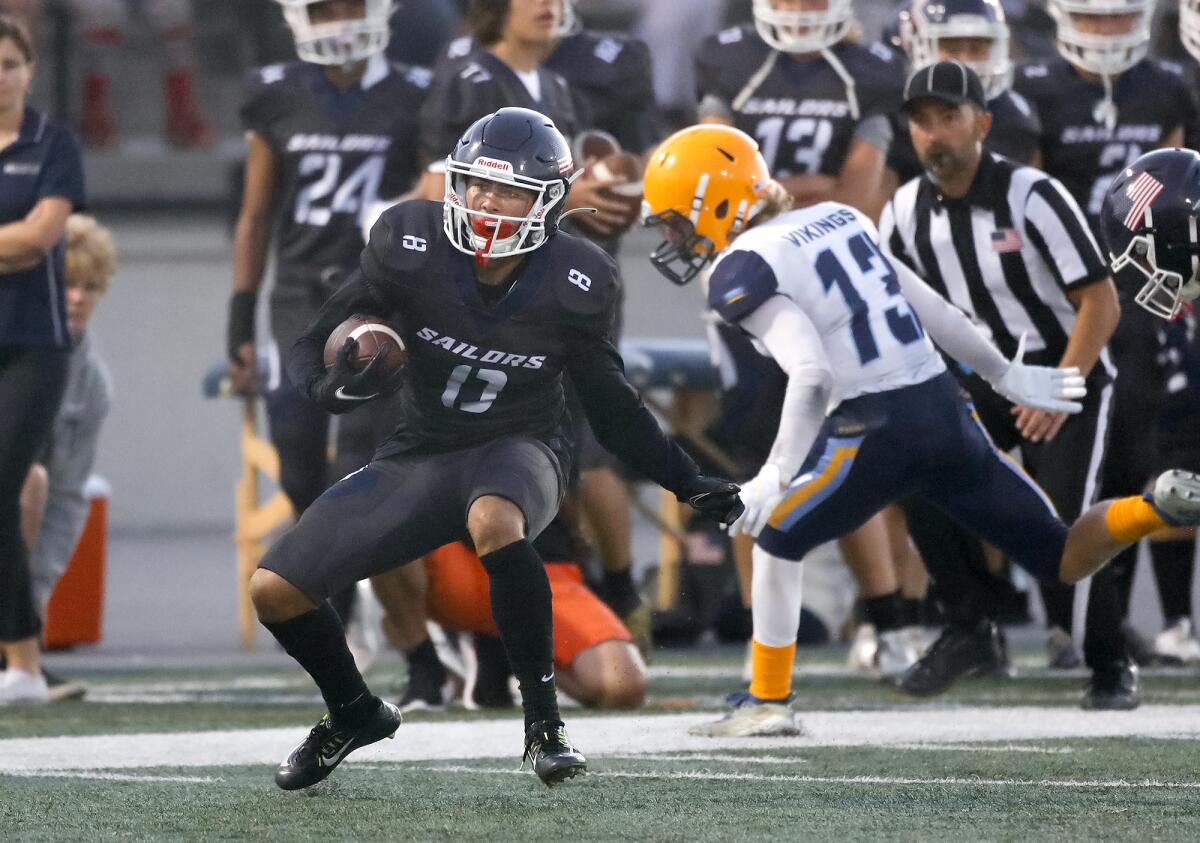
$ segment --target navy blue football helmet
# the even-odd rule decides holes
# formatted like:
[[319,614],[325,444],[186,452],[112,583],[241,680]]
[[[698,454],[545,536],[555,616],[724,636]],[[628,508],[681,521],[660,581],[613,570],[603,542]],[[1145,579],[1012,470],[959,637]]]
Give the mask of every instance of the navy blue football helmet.
[[[533,251],[546,243],[562,215],[571,183],[581,171],[576,169],[569,144],[550,118],[534,110],[516,107],[505,107],[478,119],[465,132],[445,161],[444,229],[452,245],[458,250],[482,259],[517,255]],[[470,210],[467,206],[467,187],[472,178],[490,180],[529,191],[535,202],[525,217],[511,217]]]
[[1119,284],[1141,285],[1134,298],[1137,304],[1154,314],[1168,320],[1175,318],[1188,302],[1200,296],[1200,154],[1186,149],[1159,149],[1143,155],[1116,176],[1105,197],[1100,218],[1112,270]]
[[[990,101],[1012,86],[1013,66],[1009,56],[1009,28],[999,0],[915,0],[900,14],[899,31],[900,42],[908,54],[914,71],[944,59],[955,59],[973,68],[984,84],[985,96]],[[986,55],[963,55],[943,44],[942,39],[979,39],[990,42]]]

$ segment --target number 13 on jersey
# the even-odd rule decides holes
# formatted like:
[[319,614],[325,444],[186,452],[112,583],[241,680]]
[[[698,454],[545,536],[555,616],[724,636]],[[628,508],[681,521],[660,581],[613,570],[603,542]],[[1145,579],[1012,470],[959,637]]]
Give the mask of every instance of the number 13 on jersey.
[[[855,263],[858,283],[882,284],[887,297],[883,314],[890,333],[903,346],[915,342],[923,336],[922,325],[901,296],[898,278],[887,259],[866,233],[860,231],[847,240],[849,252]],[[827,247],[819,253],[814,263],[814,267],[828,296],[835,287],[851,313],[850,328],[860,365],[865,366],[880,356],[879,346],[873,329],[869,300],[878,300],[878,295],[863,296],[856,285],[856,280],[846,268],[834,247]]]

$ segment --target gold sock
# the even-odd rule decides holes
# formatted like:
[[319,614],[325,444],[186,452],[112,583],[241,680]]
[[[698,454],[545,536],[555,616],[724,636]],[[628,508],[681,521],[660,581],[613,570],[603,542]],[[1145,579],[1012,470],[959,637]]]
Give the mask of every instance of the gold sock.
[[752,695],[760,699],[771,700],[779,700],[789,697],[796,646],[796,643],[781,647],[771,647],[752,640],[752,679],[749,690]]
[[1114,540],[1124,543],[1133,543],[1167,525],[1150,504],[1140,496],[1132,496],[1114,500],[1105,512],[1106,527]]

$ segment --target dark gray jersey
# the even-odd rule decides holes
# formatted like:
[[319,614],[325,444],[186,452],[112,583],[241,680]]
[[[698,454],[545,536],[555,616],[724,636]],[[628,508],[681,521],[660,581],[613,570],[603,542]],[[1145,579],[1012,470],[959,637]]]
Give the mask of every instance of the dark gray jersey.
[[1041,147],[1044,171],[1059,179],[1084,210],[1094,231],[1098,231],[1097,220],[1105,194],[1115,175],[1143,154],[1164,144],[1174,129],[1193,126],[1197,117],[1193,91],[1189,90],[1179,64],[1143,59],[1119,77],[1114,84],[1113,97],[1116,107],[1116,124],[1111,129],[1095,112],[1104,97],[1102,82],[1085,79],[1066,59],[1055,59],[1026,63],[1017,69],[1014,85],[1036,110],[1042,125]]
[[465,130],[478,119],[501,108],[512,106],[533,109],[551,118],[559,130],[570,140],[579,130],[578,116],[566,80],[543,65],[536,70],[540,98],[535,100],[526,86],[511,68],[485,49],[475,46],[464,54],[447,55],[435,68],[429,95],[421,110],[421,151],[426,162],[441,161],[452,151]]
[[[641,152],[652,146],[658,138],[655,124],[656,106],[649,50],[645,43],[625,35],[582,31],[561,40],[543,65],[564,79],[570,89],[579,129],[601,129],[615,136],[625,150]],[[450,42],[439,65],[453,63],[461,68],[478,46],[469,35]]]
[[851,43],[841,43],[830,49],[853,80],[856,118],[846,83],[828,60],[819,57],[801,62],[768,46],[751,26],[728,29],[703,41],[696,59],[698,94],[702,112],[728,117],[736,127],[757,139],[771,173],[778,177],[809,173],[836,175],[842,167],[859,126],[866,118],[890,116],[900,106],[905,68],[893,50],[879,43],[866,47]]
[[390,208],[374,227],[358,273],[329,300],[316,321],[294,347],[289,370],[296,383],[308,386],[323,375],[322,350],[326,337],[348,314],[361,313],[389,317],[399,330],[410,355],[401,396],[398,426],[377,454],[445,452],[476,446],[505,436],[528,435],[547,443],[565,467],[570,464],[562,375],[568,372],[601,444],[648,477],[671,490],[697,473],[693,461],[667,440],[628,382],[611,337],[619,300],[615,263],[598,246],[560,231],[525,259],[509,292],[490,306],[481,297],[473,258],[453,248],[443,233],[442,203],[413,200]]
[[379,56],[371,58],[361,85],[344,92],[329,82],[320,66],[300,61],[252,70],[240,114],[245,128],[261,137],[276,154],[279,167],[276,200],[276,246],[282,284],[295,271],[307,276],[329,269],[352,270],[363,247],[361,229],[363,214],[376,200],[396,196],[408,189],[420,172],[416,152],[418,110],[429,82],[429,71],[392,64]]
[[562,40],[546,62],[546,66],[561,75],[571,88],[580,114],[582,128],[597,128],[609,132],[630,152],[642,152],[652,147],[657,139],[655,123],[656,106],[649,49],[644,42],[619,34],[605,34],[583,31]]

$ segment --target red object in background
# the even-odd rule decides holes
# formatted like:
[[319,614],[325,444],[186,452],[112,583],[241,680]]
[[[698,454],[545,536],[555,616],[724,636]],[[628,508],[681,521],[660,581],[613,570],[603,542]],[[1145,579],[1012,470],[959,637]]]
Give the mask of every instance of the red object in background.
[[96,643],[101,640],[107,545],[107,497],[95,496],[90,499],[90,511],[82,534],[65,573],[59,581],[48,604],[44,633],[45,647],[50,650],[66,649],[76,645]]

